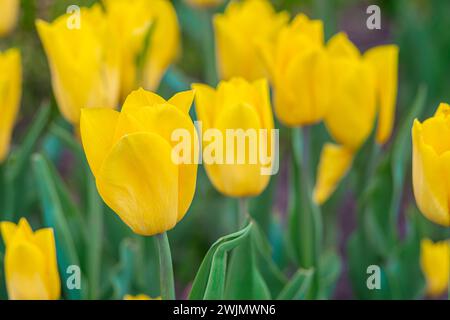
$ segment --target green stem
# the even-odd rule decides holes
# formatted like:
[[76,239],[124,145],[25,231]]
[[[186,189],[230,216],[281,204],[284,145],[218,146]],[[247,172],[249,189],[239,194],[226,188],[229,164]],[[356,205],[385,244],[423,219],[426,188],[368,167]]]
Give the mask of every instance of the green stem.
[[208,10],[200,10],[199,13],[201,21],[203,36],[201,37],[202,41],[202,47],[204,63],[203,62],[206,83],[212,86],[215,86],[217,82],[217,77],[215,56],[215,52],[214,35],[212,23],[212,12]]
[[156,236],[159,253],[160,267],[160,285],[161,295],[163,300],[175,300],[174,278],[172,262],[171,251],[166,231],[165,232]]
[[90,299],[98,299],[98,291],[100,287],[101,255],[102,247],[103,221],[102,202],[97,192],[95,181],[90,172],[88,174],[88,209],[89,217],[88,215],[89,226],[88,226],[90,235],[88,256],[89,254],[89,264],[88,268],[89,272],[89,280],[90,288],[89,293]]
[[239,198],[239,206],[237,222],[238,224],[238,229],[242,228],[245,224],[249,214],[248,211],[248,199],[246,198]]

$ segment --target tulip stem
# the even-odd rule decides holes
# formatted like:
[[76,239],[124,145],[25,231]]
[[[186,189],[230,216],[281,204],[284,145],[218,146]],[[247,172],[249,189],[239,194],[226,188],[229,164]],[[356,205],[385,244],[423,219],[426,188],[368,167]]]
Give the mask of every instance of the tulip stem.
[[248,199],[246,198],[239,198],[239,206],[237,224],[238,222],[238,229],[242,228],[245,224],[246,220],[248,216]]
[[168,238],[166,232],[165,232],[156,236],[159,253],[160,269],[160,284],[161,296],[163,300],[175,300],[174,278],[172,260],[170,247]]

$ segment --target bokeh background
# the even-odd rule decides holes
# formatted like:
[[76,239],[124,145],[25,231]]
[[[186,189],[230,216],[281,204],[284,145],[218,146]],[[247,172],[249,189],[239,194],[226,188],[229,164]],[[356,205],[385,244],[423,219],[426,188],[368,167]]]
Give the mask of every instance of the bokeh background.
[[[345,31],[353,42],[363,51],[375,45],[390,43],[398,44],[400,48],[399,67],[399,84],[395,131],[391,142],[384,146],[376,161],[374,177],[361,184],[361,170],[358,166],[372,157],[370,143],[361,150],[351,172],[323,208],[325,251],[329,250],[335,269],[331,298],[424,298],[424,281],[419,264],[418,240],[425,236],[436,240],[445,239],[449,231],[425,220],[416,208],[412,193],[410,167],[410,140],[404,145],[401,171],[405,176],[400,186],[392,187],[393,175],[398,173],[391,164],[397,159],[392,146],[402,129],[409,133],[412,124],[409,117],[418,93],[423,93],[425,107],[416,116],[422,119],[431,115],[440,101],[450,101],[450,2],[445,0],[384,0],[380,1],[334,0],[280,0],[271,2],[277,10],[288,10],[293,14],[301,12],[324,21],[326,38],[339,31]],[[77,158],[66,131],[71,129],[59,114],[52,92],[48,64],[35,27],[35,18],[51,21],[65,12],[69,5],[89,6],[97,1],[51,0],[22,0],[18,26],[12,34],[0,40],[0,50],[18,46],[21,50],[23,62],[23,91],[21,108],[12,143],[13,150],[23,142],[41,106],[51,105],[51,114],[32,149],[45,154],[57,170],[61,185],[69,192],[72,201],[79,209],[66,212],[69,225],[74,228],[77,215],[86,216],[85,175],[86,165]],[[196,195],[188,214],[174,230],[169,232],[171,242],[176,280],[177,296],[184,297],[207,250],[216,239],[235,230],[237,205],[236,200],[224,197],[214,190],[206,176],[204,169],[200,167]],[[158,295],[158,264],[156,248],[152,238],[136,237],[111,211],[103,214],[103,233],[101,237],[101,286],[96,294],[97,298],[119,298],[126,292],[145,292],[154,296]],[[203,82],[213,85],[217,84],[211,14],[223,11],[226,4],[210,10],[201,10],[191,7],[181,0],[173,0],[182,33],[182,53],[163,78],[158,93],[167,98],[177,91],[189,89],[191,82]],[[286,129],[281,128],[280,173],[272,178],[269,186],[261,196],[251,200],[249,211],[268,236],[273,247],[273,258],[277,265],[288,274],[293,272],[288,256],[283,248],[286,237],[287,216],[291,174],[288,163],[290,148]],[[394,217],[395,241],[388,243],[388,252],[379,252],[359,246],[353,235],[362,224],[361,212],[372,206],[376,212],[389,211],[393,197],[397,197],[398,215]],[[10,194],[3,191],[16,216],[8,217],[13,220],[25,215],[34,228],[41,226],[46,218],[38,194],[38,186],[31,162],[24,165],[16,190],[22,191]],[[367,260],[382,265],[389,289],[374,293],[364,290]],[[382,30],[367,30],[366,25],[366,9],[371,3],[381,7]],[[323,125],[313,127],[313,148],[312,161],[315,171],[322,142],[329,139]],[[370,205],[362,204],[357,200],[359,191],[373,182],[376,196]],[[87,257],[89,243],[78,243],[75,235],[76,250],[82,266]],[[0,276],[0,298],[6,298],[4,278]],[[395,286],[389,278],[398,276]],[[385,225],[381,222],[379,232],[384,232]],[[368,258],[366,252],[376,252]]]

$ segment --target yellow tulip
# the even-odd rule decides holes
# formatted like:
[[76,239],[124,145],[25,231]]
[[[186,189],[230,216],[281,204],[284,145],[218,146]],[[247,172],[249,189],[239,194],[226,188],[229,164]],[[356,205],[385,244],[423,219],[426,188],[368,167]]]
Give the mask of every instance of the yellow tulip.
[[[221,81],[216,90],[204,84],[194,84],[193,88],[196,92],[196,108],[198,119],[202,121],[203,139],[203,161],[209,178],[216,189],[227,196],[238,197],[256,196],[265,189],[270,179],[269,175],[262,175],[262,169],[273,164],[272,141],[271,131],[274,127],[267,81],[262,79],[250,83],[241,78],[234,78],[229,81]],[[233,138],[233,143],[229,138],[229,129],[240,129],[244,132],[249,132],[249,129],[254,130],[254,139],[244,137],[246,145],[238,150],[238,144],[234,141],[240,137]],[[265,164],[261,157],[266,151],[269,159]],[[266,130],[267,135],[258,135],[262,128]],[[264,143],[267,148],[263,150],[258,147]],[[208,132],[218,134],[209,136]],[[238,161],[240,152],[242,161]],[[217,159],[208,160],[209,156]],[[252,162],[252,158],[257,160]]]
[[61,286],[57,267],[56,250],[53,229],[49,228],[44,228],[33,232],[30,226],[25,218],[21,218],[17,225],[11,222],[0,222],[0,229],[6,248],[4,262],[6,285],[9,299],[16,300],[52,300],[59,299]]
[[19,108],[21,95],[22,76],[20,52],[16,49],[10,49],[4,52],[0,52],[0,114],[0,163],[4,160],[8,153],[13,126],[16,119]]
[[397,91],[398,47],[394,45],[387,45],[375,47],[370,49],[362,55],[356,47],[347,37],[344,33],[339,33],[330,39],[327,46],[328,53],[331,63],[331,74],[333,81],[330,94],[329,107],[324,118],[325,125],[333,138],[342,146],[337,148],[342,152],[328,152],[324,149],[321,156],[316,187],[316,194],[315,201],[320,204],[326,201],[348,170],[354,155],[371,134],[378,112],[378,126],[376,130],[376,142],[383,145],[391,136],[394,120]]
[[119,88],[119,76],[120,56],[117,44],[111,36],[112,30],[111,25],[99,5],[95,5],[91,8],[82,8],[79,19],[80,25],[76,23],[76,16],[67,14],[60,17],[50,24],[41,20],[36,21],[37,29],[47,55],[51,73],[53,90],[62,115],[74,125],[78,125],[80,117],[80,108],[91,107],[101,107],[115,108],[118,102]]
[[333,37],[328,44],[329,55],[332,60],[332,71],[333,83],[330,104],[330,108],[325,117],[325,124],[332,137],[339,143],[351,149],[356,150],[363,144],[371,133],[376,120],[376,76],[375,71],[371,64],[362,58],[358,50],[345,35],[341,33]]
[[180,33],[176,13],[170,1],[164,0],[104,0],[108,16],[111,18],[114,28],[114,34],[117,38],[120,45],[122,57],[121,62],[121,93],[122,101],[133,90],[142,86],[147,90],[154,91],[158,88],[161,79],[166,70],[178,55],[180,44]]
[[445,292],[449,282],[450,268],[450,241],[443,241],[434,243],[428,239],[423,239],[421,242],[421,267],[427,282],[427,293],[431,296],[436,297],[441,295]]
[[241,2],[235,1],[231,1],[227,7],[224,14],[216,14],[214,17],[214,24],[216,44],[217,64],[221,79],[229,80],[233,77],[242,77],[250,81],[264,77],[266,74],[263,62],[257,59],[258,55],[258,48],[257,43],[266,40],[270,41],[274,39],[281,28],[289,19],[289,16],[287,12],[276,13],[268,0],[247,0]]
[[161,297],[153,298],[150,297],[150,296],[143,294],[139,294],[134,296],[128,294],[124,296],[123,300],[161,300]]
[[450,106],[445,103],[441,103],[434,116],[421,123],[416,119],[414,122],[412,130],[413,150],[413,186],[415,198],[420,211],[430,220],[436,223],[446,226],[450,226],[450,117]]
[[193,7],[202,8],[209,8],[217,6],[223,3],[225,1],[223,0],[186,0],[187,3]]
[[20,0],[0,0],[0,38],[6,35],[13,30],[17,23],[20,5]]
[[[90,167],[95,177],[98,191],[105,202],[135,233],[148,236],[161,233],[171,229],[183,218],[190,205],[194,195],[196,182],[198,147],[198,137],[193,123],[188,114],[194,95],[191,90],[177,94],[168,101],[153,93],[140,89],[131,93],[124,102],[121,112],[106,108],[87,108],[82,110],[80,126],[82,142]],[[184,128],[191,135],[191,162],[180,163],[171,150],[178,144],[172,140],[173,131]]]
[[321,121],[325,115],[330,101],[331,80],[329,59],[324,46],[323,23],[319,20],[309,20],[304,14],[298,14],[290,25],[282,28],[274,42],[266,41],[260,42],[260,48],[270,74],[275,96],[275,113],[279,120],[284,124],[292,127],[311,124]]

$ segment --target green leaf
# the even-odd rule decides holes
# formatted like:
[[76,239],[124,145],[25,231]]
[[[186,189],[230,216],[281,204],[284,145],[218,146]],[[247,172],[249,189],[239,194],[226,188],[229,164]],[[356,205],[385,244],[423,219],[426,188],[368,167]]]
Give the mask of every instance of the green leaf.
[[[237,299],[241,300],[256,299],[261,300],[266,299],[270,299],[271,295],[267,286],[258,268],[256,260],[256,250],[255,237],[246,237],[238,247],[234,249],[231,255],[230,263],[226,277],[225,299]],[[256,224],[255,223],[252,229],[252,235],[257,229]]]
[[42,132],[47,125],[50,117],[50,112],[51,110],[49,106],[42,106],[39,110],[24,138],[17,149],[13,151],[6,162],[3,166],[4,179],[3,210],[5,220],[13,220],[15,213],[22,210],[27,201],[24,201],[24,194],[20,190],[30,190],[26,185],[28,176],[26,174],[26,168],[29,164],[30,157]]
[[312,284],[314,271],[311,269],[299,269],[292,277],[291,279],[283,289],[277,298],[279,300],[298,300],[305,299],[307,294],[309,291]]
[[135,240],[130,238],[126,238],[121,241],[119,251],[119,255],[120,259],[119,263],[115,268],[114,272],[112,276],[113,292],[115,299],[121,299],[127,294],[131,293],[131,286],[134,275],[135,262],[137,256],[138,246]]
[[189,298],[190,300],[213,299],[218,299],[222,298],[225,286],[226,266],[227,253],[241,243],[248,236],[253,225],[251,221],[246,227],[232,234],[223,237],[219,239],[211,246],[201,264],[193,283]]
[[[76,250],[73,238],[65,214],[57,188],[54,177],[48,161],[42,154],[35,154],[32,159],[35,178],[39,194],[41,204],[44,214],[44,222],[46,226],[53,228],[55,234],[55,238],[57,250],[57,257],[60,274],[64,280],[63,284],[65,284],[69,275],[66,272],[68,266],[73,265],[81,266]],[[79,290],[69,290],[67,286],[63,285],[63,290],[69,299],[81,299],[81,294]]]
[[319,296],[319,299],[329,299],[332,295],[336,285],[336,283],[341,273],[342,266],[341,259],[337,252],[333,250],[325,253],[321,256],[320,265],[321,265],[320,272],[321,284]]

